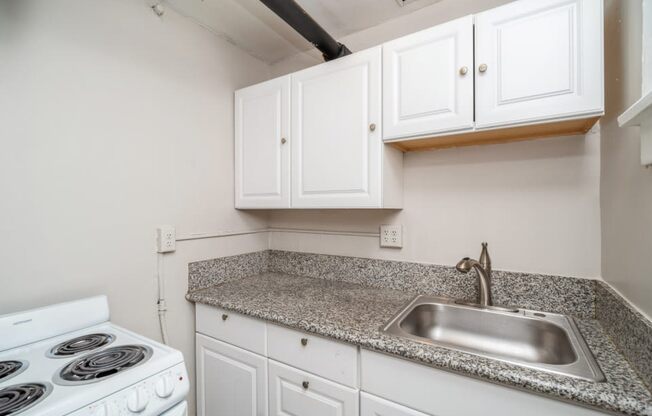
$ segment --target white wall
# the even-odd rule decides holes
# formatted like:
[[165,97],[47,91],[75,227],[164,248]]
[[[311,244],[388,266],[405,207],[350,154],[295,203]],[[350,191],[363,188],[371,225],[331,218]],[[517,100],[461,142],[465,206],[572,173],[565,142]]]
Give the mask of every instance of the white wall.
[[453,265],[462,257],[479,255],[481,241],[489,241],[494,267],[498,269],[556,274],[595,278],[600,276],[599,134],[590,134],[585,137],[577,136],[501,145],[473,147],[405,154],[404,209],[400,211],[278,211],[270,214],[271,227],[344,230],[377,232],[379,224],[396,223],[404,225],[404,246],[402,250],[378,248],[378,238],[314,234],[272,233],[271,248],[414,261]]
[[641,97],[641,1],[607,0],[605,10],[607,19],[605,53],[611,58],[606,60],[606,95],[607,113],[603,119],[602,144],[602,178],[601,185],[603,250],[602,271],[603,277],[645,313],[652,317],[652,275],[647,265],[652,251],[652,170],[640,166],[640,128],[618,128],[616,117]]
[[[567,137],[501,145],[471,147],[405,154],[405,186],[404,209],[400,211],[275,211],[270,214],[270,226],[276,227],[377,232],[381,223],[399,223],[405,226],[404,246],[402,250],[378,248],[378,238],[368,237],[274,232],[271,239],[271,248],[337,254],[376,257],[454,265],[462,256],[478,256],[481,241],[489,241],[495,269],[547,273],[592,278],[599,278],[601,274],[601,246],[599,194],[600,180],[600,135],[597,130],[584,136]],[[355,51],[379,44],[387,40],[455,18],[505,4],[507,0],[445,0],[418,12],[345,37],[340,40]],[[276,76],[319,63],[318,59],[309,53],[296,56],[271,66]]]
[[[267,225],[266,213],[242,213],[233,209],[233,90],[269,77],[268,67],[193,23],[169,10],[161,20],[140,0],[22,0],[0,2],[0,236],[0,314],[104,292],[109,296],[113,322],[159,340],[155,303],[156,298],[154,232],[158,224],[175,224],[179,234],[260,228]],[[194,361],[192,305],[185,300],[188,261],[267,248],[266,234],[179,243],[177,252],[163,259],[168,289],[171,342],[185,353],[191,371]]]

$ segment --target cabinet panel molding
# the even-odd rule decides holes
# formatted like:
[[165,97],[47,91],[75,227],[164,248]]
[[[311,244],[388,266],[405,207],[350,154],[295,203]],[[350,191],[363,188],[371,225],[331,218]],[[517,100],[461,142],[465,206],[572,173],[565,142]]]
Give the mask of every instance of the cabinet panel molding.
[[468,130],[473,128],[473,16],[468,16],[446,23],[383,44],[383,123],[385,139],[423,135],[446,131]]
[[196,334],[197,385],[197,410],[199,416],[266,416],[268,411],[267,400],[267,359],[261,356],[199,334]]
[[292,148],[292,208],[340,207],[380,207],[382,200],[382,159],[383,155],[381,109],[381,48],[377,47],[357,53],[292,74],[291,129],[293,139]]
[[290,203],[290,135],[290,76],[285,76],[236,91],[235,99],[235,208],[288,208]]
[[307,415],[314,416],[359,416],[359,391],[349,388],[297,369],[269,360],[269,373],[270,415],[279,416]]
[[603,57],[602,0],[521,0],[475,15],[476,94],[476,128],[505,126],[572,117],[601,115],[603,111]]

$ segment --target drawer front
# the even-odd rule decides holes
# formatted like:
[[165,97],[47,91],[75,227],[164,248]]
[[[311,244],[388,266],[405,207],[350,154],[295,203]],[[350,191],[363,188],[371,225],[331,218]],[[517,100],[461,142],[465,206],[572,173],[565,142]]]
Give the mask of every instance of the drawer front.
[[423,365],[365,350],[361,351],[361,389],[367,392],[399,404],[428,414],[440,416],[472,416],[487,414],[487,410],[496,409],[495,413],[504,416],[598,416],[604,413],[502,386],[436,369]]
[[262,355],[266,355],[266,324],[264,321],[249,317],[222,309],[200,304],[196,304],[196,331],[203,334],[231,344]]
[[313,416],[359,416],[359,391],[274,361],[269,359],[269,415],[278,416],[298,415]]
[[273,325],[268,325],[268,356],[271,358],[353,388],[358,388],[358,367],[357,362],[358,358],[357,347],[330,340],[317,336]]
[[363,392],[361,394],[361,416],[428,416],[427,414],[420,412],[387,400],[382,399]]

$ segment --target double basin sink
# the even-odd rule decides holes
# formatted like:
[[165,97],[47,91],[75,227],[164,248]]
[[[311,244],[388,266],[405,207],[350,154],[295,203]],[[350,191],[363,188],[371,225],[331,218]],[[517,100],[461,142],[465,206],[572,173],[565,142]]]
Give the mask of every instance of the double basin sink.
[[461,303],[445,298],[425,296],[418,296],[389,322],[382,330],[387,333],[398,336],[535,369],[596,382],[604,381],[604,376],[573,320],[564,315],[513,308],[493,307],[481,307],[477,305]]

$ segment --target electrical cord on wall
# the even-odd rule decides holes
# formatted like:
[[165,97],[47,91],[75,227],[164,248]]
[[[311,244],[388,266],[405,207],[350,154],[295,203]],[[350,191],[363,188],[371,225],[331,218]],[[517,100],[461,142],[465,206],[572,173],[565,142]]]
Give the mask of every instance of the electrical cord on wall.
[[[335,235],[342,235],[377,238],[381,235],[377,232],[337,230],[322,230],[291,228],[266,228],[259,229],[236,231],[223,231],[215,233],[197,233],[176,237],[174,241],[178,242],[207,239],[229,237],[251,234],[280,232],[283,233],[301,233],[312,234]],[[167,306],[165,298],[165,286],[164,265],[165,253],[157,252],[157,259],[156,276],[158,289],[157,306],[157,310],[162,342],[167,345],[169,341],[167,323]]]
[[168,345],[168,336],[166,315],[167,309],[165,298],[165,286],[163,269],[164,270],[164,253],[157,253],[157,269],[156,273],[157,277],[158,292],[157,307],[158,317],[162,340],[165,345]]

